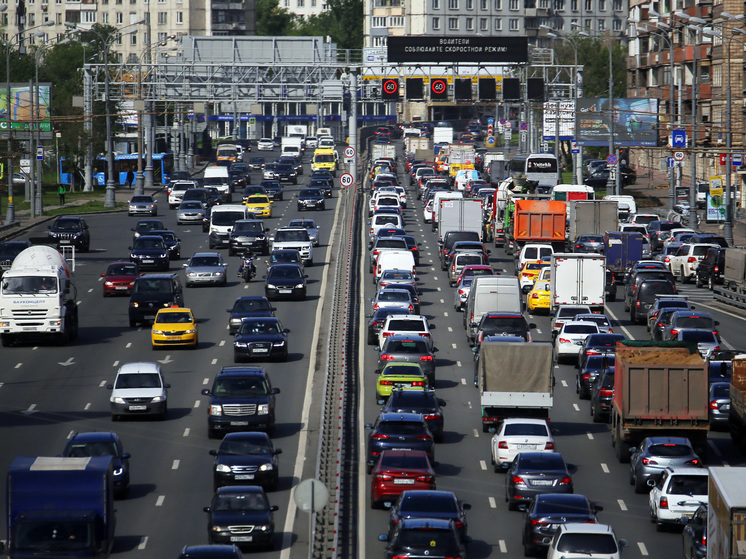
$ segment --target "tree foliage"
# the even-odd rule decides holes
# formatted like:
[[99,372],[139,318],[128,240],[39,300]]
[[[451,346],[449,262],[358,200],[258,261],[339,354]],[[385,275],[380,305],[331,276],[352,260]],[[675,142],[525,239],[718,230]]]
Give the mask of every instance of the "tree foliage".
[[626,92],[627,73],[626,69],[627,59],[627,50],[624,44],[615,37],[585,37],[574,35],[565,40],[557,39],[554,46],[557,57],[557,63],[563,65],[572,65],[575,61],[575,51],[572,45],[573,41],[577,48],[578,64],[583,66],[583,97],[608,97],[609,71],[609,44],[611,44],[611,53],[614,96],[618,98],[627,96]]

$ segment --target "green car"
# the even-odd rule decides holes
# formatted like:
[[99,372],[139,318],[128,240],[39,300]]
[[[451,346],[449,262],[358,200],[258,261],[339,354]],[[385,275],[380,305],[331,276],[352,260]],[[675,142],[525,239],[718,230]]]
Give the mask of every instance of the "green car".
[[378,376],[376,388],[376,400],[379,405],[385,404],[393,389],[398,386],[406,390],[409,389],[422,390],[423,387],[428,389],[428,380],[419,364],[413,363],[393,363],[385,366]]

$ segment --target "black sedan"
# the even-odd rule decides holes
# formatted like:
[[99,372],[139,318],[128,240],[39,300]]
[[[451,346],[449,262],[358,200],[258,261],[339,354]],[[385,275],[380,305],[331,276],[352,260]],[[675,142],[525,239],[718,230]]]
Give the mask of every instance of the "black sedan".
[[285,362],[288,357],[288,329],[284,329],[278,319],[274,317],[260,317],[256,318],[244,318],[235,336],[234,343],[234,362],[240,362],[252,359],[277,359]]
[[232,308],[226,310],[230,313],[229,322],[229,333],[232,335],[236,333],[240,327],[243,318],[268,317],[274,316],[275,307],[272,307],[269,301],[266,297],[258,296],[244,296],[236,299]]
[[297,203],[297,210],[300,211],[312,209],[321,210],[325,210],[325,196],[322,190],[315,188],[304,188],[299,193]]
[[318,189],[322,191],[325,197],[329,198],[332,197],[333,182],[332,178],[319,177],[315,178],[311,178],[308,187]]
[[303,268],[297,264],[274,264],[268,268],[265,278],[265,295],[270,300],[286,298],[301,300],[305,300],[307,288],[306,281],[308,275],[303,273]]
[[283,201],[283,187],[279,181],[270,181],[262,181],[262,185],[267,196],[271,201]]
[[590,502],[584,495],[574,494],[559,494],[545,493],[537,496],[529,506],[526,513],[522,538],[524,549],[524,555],[528,557],[547,548],[545,537],[551,539],[561,524],[572,523],[596,523],[596,513],[604,509],[602,507]]
[[259,485],[268,490],[275,490],[279,481],[278,464],[277,456],[282,453],[281,449],[275,449],[271,440],[267,433],[256,431],[227,433],[218,450],[211,450],[209,454],[216,457],[213,468],[214,478],[214,490],[227,485]]
[[281,182],[290,182],[293,184],[297,184],[297,173],[293,166],[289,164],[277,164],[274,172],[275,178]]
[[400,388],[394,388],[382,411],[386,413],[405,413],[422,414],[425,421],[436,442],[442,442],[444,435],[444,419],[442,408],[446,406],[446,401],[436,397],[434,389],[412,390],[404,390]]
[[59,216],[48,228],[48,244],[58,247],[72,245],[82,252],[88,252],[90,248],[90,236],[89,227],[84,218],[71,216]]
[[603,371],[596,379],[592,386],[590,401],[590,413],[594,423],[608,422],[611,413],[614,390],[614,367]]
[[137,263],[140,270],[150,268],[160,270],[168,270],[169,266],[169,256],[167,247],[162,237],[155,235],[140,235],[134,242],[133,246],[129,247],[130,253],[130,261]]
[[610,353],[599,355],[592,355],[588,357],[583,368],[579,369],[577,373],[576,386],[576,391],[580,399],[590,399],[592,387],[596,379],[605,369],[614,367],[615,361],[615,354],[611,352]]
[[89,432],[85,433],[74,433],[69,439],[62,454],[63,457],[75,457],[112,456],[114,492],[119,497],[124,497],[127,493],[129,488],[130,474],[129,458],[131,457],[130,453],[124,451],[122,443],[118,435],[112,432]]
[[432,434],[429,430],[422,414],[406,413],[381,413],[374,424],[366,424],[365,428],[371,431],[368,439],[366,464],[368,475],[372,472],[375,463],[383,450],[423,450],[427,453],[431,463],[434,463],[434,442]]
[[609,353],[613,354],[617,342],[625,340],[625,336],[620,334],[615,334],[597,333],[589,336],[583,341],[578,354],[578,367],[583,369],[588,358],[595,355],[603,355]]
[[565,461],[559,453],[549,452],[521,452],[514,459],[506,473],[505,497],[509,510],[515,510],[521,506],[525,506],[540,494],[549,493],[573,493],[573,482]]
[[[595,189],[603,190],[607,185],[609,178],[609,170],[605,167],[603,167],[594,172],[588,177],[583,180],[584,184]],[[630,168],[625,166],[620,166],[619,171],[621,174],[621,181],[623,186],[635,184],[637,177],[635,171]]]
[[168,251],[170,260],[179,260],[181,257],[181,241],[172,230],[154,230],[147,233],[150,235],[157,235],[162,237]]
[[273,512],[280,509],[275,505],[270,505],[263,488],[254,486],[234,486],[220,488],[214,496],[210,506],[202,509],[209,514],[208,527],[208,539],[210,543],[221,544],[234,544],[240,547],[262,547],[270,550],[274,545],[274,529]]
[[389,527],[389,534],[393,534],[393,529],[401,520],[423,518],[430,518],[452,520],[462,541],[466,538],[468,529],[465,512],[471,509],[471,504],[459,502],[454,493],[449,491],[427,490],[419,490],[415,491],[409,490],[402,493],[390,510]]

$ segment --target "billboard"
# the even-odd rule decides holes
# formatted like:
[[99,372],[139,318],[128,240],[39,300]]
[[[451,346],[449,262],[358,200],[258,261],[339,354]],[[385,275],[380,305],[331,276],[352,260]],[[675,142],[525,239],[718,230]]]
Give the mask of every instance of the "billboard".
[[[32,88],[27,84],[16,84],[10,83],[10,124],[11,130],[40,130],[44,132],[51,132],[51,96],[49,83],[42,83]],[[8,130],[8,109],[7,86],[2,86],[0,90],[0,130]],[[39,126],[32,126],[32,121],[39,121]],[[32,94],[33,96],[33,116],[31,112],[32,107]],[[38,88],[38,97],[35,95]]]
[[[561,141],[570,141],[574,139],[575,135],[575,100],[559,101],[559,135]],[[545,141],[554,140],[557,133],[557,101],[550,101],[543,104],[543,113],[542,136]]]
[[450,36],[433,37],[429,36],[388,36],[387,41],[387,59],[389,63],[435,63],[452,62],[465,64],[472,63],[498,64],[505,63],[528,63],[528,37]]
[[586,98],[578,100],[577,118],[578,144],[586,146],[605,146],[609,144],[613,121],[613,138],[615,146],[658,146],[658,99],[614,98],[613,112],[610,107],[608,98]]

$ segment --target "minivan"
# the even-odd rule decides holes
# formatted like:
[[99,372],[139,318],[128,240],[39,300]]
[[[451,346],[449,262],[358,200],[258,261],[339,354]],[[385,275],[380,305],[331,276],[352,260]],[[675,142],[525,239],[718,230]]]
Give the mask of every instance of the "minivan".
[[488,312],[522,312],[523,298],[518,278],[513,276],[477,276],[473,282],[466,303],[464,318],[467,339],[472,346],[475,342],[476,328],[484,314]]
[[410,250],[388,250],[381,252],[375,264],[374,281],[377,283],[385,270],[404,270],[412,272],[416,276],[414,257]]
[[655,300],[662,295],[672,295],[676,294],[675,286],[669,281],[662,279],[651,279],[640,282],[635,291],[629,299],[630,320],[634,323],[645,323],[648,312]]
[[107,384],[107,389],[111,390],[110,402],[111,406],[112,422],[124,416],[143,415],[155,416],[159,419],[164,420],[167,414],[167,390],[171,386],[164,381],[160,367],[157,363],[149,362],[124,363],[118,370],[114,383]]

